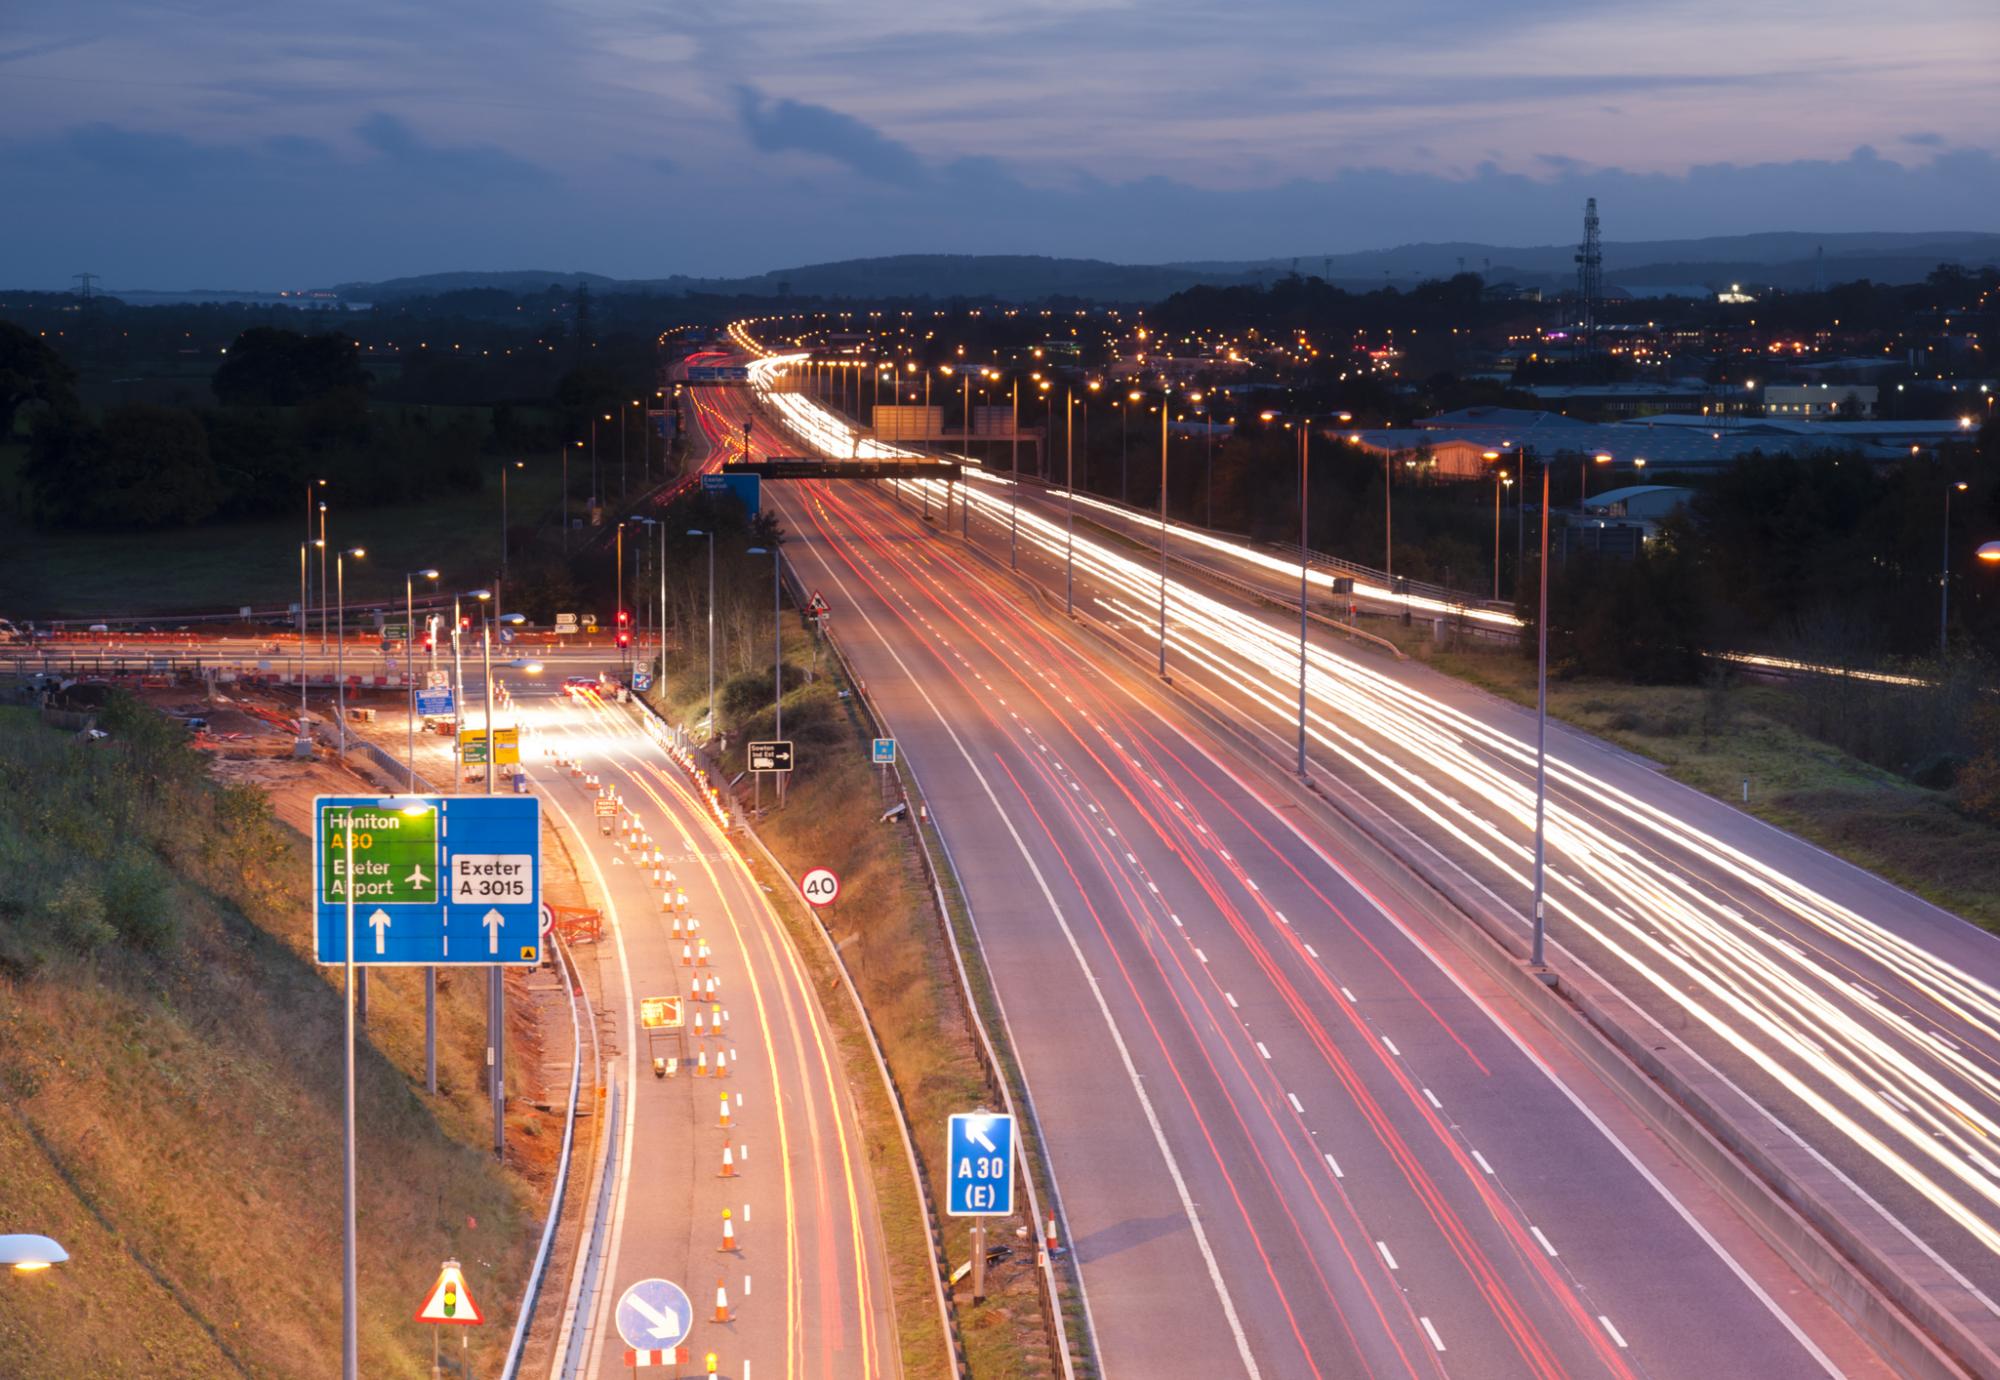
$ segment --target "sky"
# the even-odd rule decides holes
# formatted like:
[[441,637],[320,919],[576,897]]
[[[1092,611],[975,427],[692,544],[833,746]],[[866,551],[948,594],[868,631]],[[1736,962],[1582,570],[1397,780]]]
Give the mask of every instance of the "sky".
[[88,270],[110,287],[279,289],[460,269],[586,270],[622,277],[719,276],[888,253],[1032,253],[1142,262],[1283,257],[1452,240],[1523,246],[1575,240],[1585,196],[1598,197],[1608,241],[1786,230],[2000,230],[2000,3],[1990,0],[1275,0],[416,0],[4,0],[0,29],[0,286],[58,288]]

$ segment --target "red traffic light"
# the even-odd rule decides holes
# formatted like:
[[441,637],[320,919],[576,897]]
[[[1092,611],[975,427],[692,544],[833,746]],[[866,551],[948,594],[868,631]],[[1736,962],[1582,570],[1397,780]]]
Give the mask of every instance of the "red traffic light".
[[626,647],[630,645],[630,633],[625,631],[620,631],[617,635],[616,642],[619,647]]
[[621,609],[616,616],[618,625],[623,626],[627,625],[630,620],[629,612]]

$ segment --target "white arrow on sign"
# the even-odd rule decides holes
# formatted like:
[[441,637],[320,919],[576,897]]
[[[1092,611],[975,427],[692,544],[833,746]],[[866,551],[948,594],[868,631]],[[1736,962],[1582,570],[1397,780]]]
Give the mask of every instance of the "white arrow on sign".
[[664,1311],[655,1308],[642,1297],[635,1293],[628,1293],[623,1301],[647,1319],[651,1336],[657,1339],[663,1339],[680,1335],[681,1331],[677,1317],[670,1306]]
[[375,930],[375,952],[378,957],[385,955],[385,946],[386,932],[392,922],[386,911],[379,908],[368,917],[366,923]]
[[480,921],[489,930],[489,953],[498,954],[500,932],[505,923],[505,917],[496,909],[490,909]]
[[987,1134],[986,1128],[987,1122],[968,1122],[968,1135],[988,1152],[993,1153],[997,1152],[997,1147]]

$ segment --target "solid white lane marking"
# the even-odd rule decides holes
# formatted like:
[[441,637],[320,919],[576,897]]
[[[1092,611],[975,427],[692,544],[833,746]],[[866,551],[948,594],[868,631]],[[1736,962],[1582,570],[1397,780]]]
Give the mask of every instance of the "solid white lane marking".
[[1442,1353],[1446,1350],[1445,1345],[1431,1321],[1427,1316],[1421,1316],[1419,1320],[1422,1327],[1437,1352]]
[[1616,1327],[1606,1315],[1600,1314],[1598,1320],[1612,1339],[1620,1349],[1627,1349],[1628,1344]]
[[1336,1179],[1344,1178],[1344,1174],[1334,1156],[1330,1153],[1324,1153],[1324,1159]]
[[1375,1245],[1389,1268],[1393,1271],[1399,1269],[1398,1263],[1386,1242],[1378,1240]]
[[1554,1257],[1558,1256],[1558,1252],[1539,1227],[1530,1226],[1531,1233],[1549,1256]]

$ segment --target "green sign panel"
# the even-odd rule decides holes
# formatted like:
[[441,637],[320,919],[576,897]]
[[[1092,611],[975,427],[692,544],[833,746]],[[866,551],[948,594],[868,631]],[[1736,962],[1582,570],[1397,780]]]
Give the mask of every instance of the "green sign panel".
[[346,903],[348,879],[352,876],[356,904],[435,904],[439,902],[437,818],[434,810],[411,816],[394,810],[360,807],[353,811],[353,858],[347,858],[345,811],[327,810],[322,813],[321,872],[326,904]]
[[405,624],[388,624],[383,628],[382,635],[385,640],[398,641],[406,639],[408,634],[408,629]]

